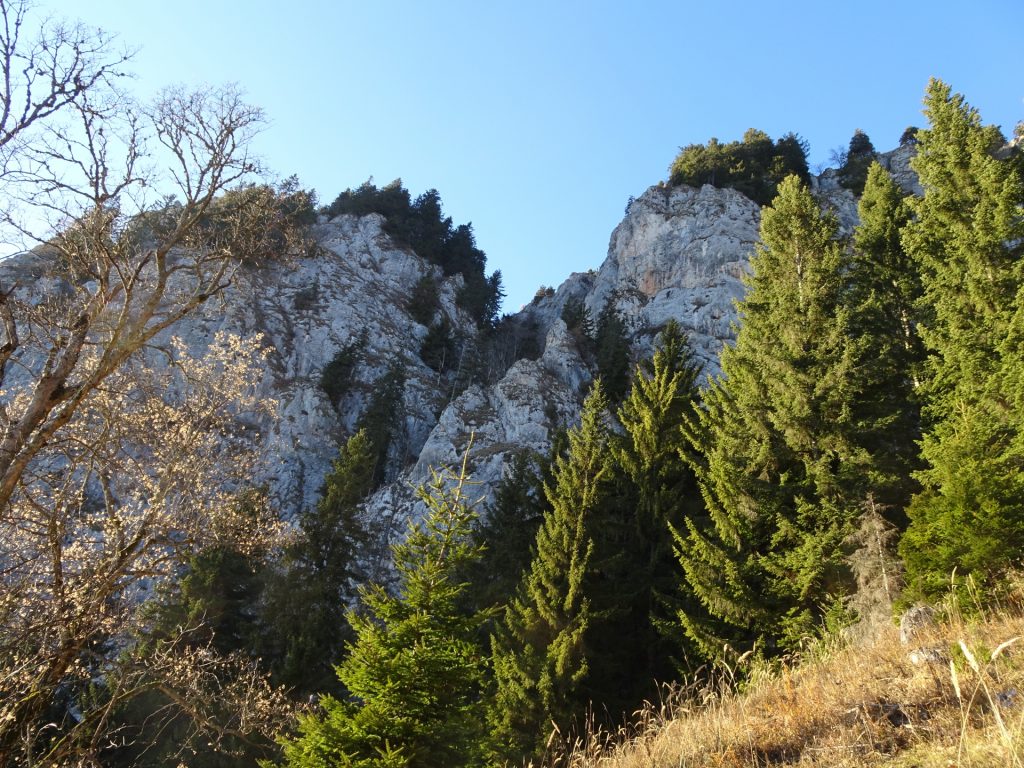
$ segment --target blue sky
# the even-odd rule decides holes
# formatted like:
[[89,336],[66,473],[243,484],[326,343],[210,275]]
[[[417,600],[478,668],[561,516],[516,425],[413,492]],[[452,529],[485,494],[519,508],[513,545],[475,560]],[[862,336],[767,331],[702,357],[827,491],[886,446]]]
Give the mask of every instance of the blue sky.
[[1020,77],[1024,18],[1019,1],[934,2],[590,2],[361,0],[357,2],[164,0],[39,0],[44,9],[102,27],[139,51],[133,64],[136,93],[146,98],[172,82],[191,86],[237,82],[271,120],[256,145],[267,166],[283,177],[295,173],[327,203],[342,190],[372,177],[380,185],[400,176],[413,195],[435,187],[456,223],[471,221],[490,268],[503,270],[507,312],[530,300],[539,285],[558,285],[570,272],[599,267],[628,199],[663,179],[679,147],[713,137],[735,140],[750,126],[776,137],[793,130],[810,142],[812,166],[827,162],[831,149],[845,145],[856,127],[867,132],[878,149],[892,149],[906,125],[921,125],[920,100],[929,76],[941,76],[1008,135],[1024,116],[1024,78]]

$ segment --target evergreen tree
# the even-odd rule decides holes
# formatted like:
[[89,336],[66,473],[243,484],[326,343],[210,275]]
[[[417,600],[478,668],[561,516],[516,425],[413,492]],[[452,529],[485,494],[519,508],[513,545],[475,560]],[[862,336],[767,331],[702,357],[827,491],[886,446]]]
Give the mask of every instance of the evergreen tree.
[[1021,446],[1021,412],[1016,396],[1019,383],[1019,328],[1024,189],[1017,163],[994,156],[1003,143],[999,130],[981,125],[979,114],[942,82],[933,79],[928,87],[924,104],[930,127],[917,133],[918,153],[913,162],[925,194],[912,203],[914,217],[904,230],[903,245],[919,265],[924,291],[921,334],[929,353],[924,384],[926,430],[921,450],[928,467],[919,475],[924,488],[910,507],[911,523],[901,543],[911,596],[936,596],[946,589],[952,570],[984,582],[1017,558],[1024,544],[1024,503],[1020,491]]
[[609,401],[614,404],[621,402],[629,388],[630,368],[630,345],[625,321],[616,306],[616,295],[612,294],[608,299],[599,315],[594,336],[595,354],[597,369]]
[[700,517],[704,511],[693,472],[681,457],[686,448],[680,428],[685,416],[693,417],[699,398],[697,383],[700,368],[694,361],[680,326],[672,319],[661,332],[653,358],[638,366],[629,395],[617,413],[625,434],[613,446],[615,461],[634,490],[634,545],[637,550],[630,567],[636,588],[630,614],[636,637],[636,656],[646,658],[645,668],[637,676],[638,685],[649,685],[651,681],[668,682],[678,670],[680,652],[686,655],[689,649],[679,642],[683,638],[674,619],[677,611],[694,608],[680,587],[683,580],[673,553],[672,528],[680,529],[686,520]]
[[869,168],[874,161],[876,155],[874,147],[869,137],[862,130],[857,129],[851,138],[842,164],[838,171],[838,180],[841,185],[859,195],[863,193]]
[[854,233],[854,252],[850,272],[851,330],[861,342],[860,354],[869,364],[861,368],[854,418],[858,443],[871,451],[873,476],[869,479],[873,501],[898,528],[906,527],[905,509],[917,485],[911,473],[919,467],[917,444],[921,436],[919,399],[915,390],[919,381],[925,354],[918,330],[917,306],[922,290],[918,270],[901,245],[901,232],[912,216],[906,198],[889,174],[877,162],[870,165],[858,209],[860,222]]
[[784,180],[772,207],[763,212],[760,243],[748,281],[748,293],[739,307],[739,327],[735,346],[722,351],[722,377],[705,393],[705,408],[687,421],[686,432],[700,459],[694,462],[712,524],[704,527],[687,520],[687,535],[679,539],[679,554],[689,585],[710,615],[680,615],[687,635],[710,657],[721,654],[724,641],[746,644],[758,638],[791,647],[816,629],[823,607],[851,587],[842,549],[865,494],[866,452],[851,440],[858,365],[865,362],[852,336],[849,308],[845,304],[845,277],[849,272],[847,251],[837,240],[837,223],[832,215],[824,214],[797,177]]
[[466,575],[468,597],[472,606],[481,610],[504,607],[512,597],[531,561],[533,545],[547,509],[541,477],[540,457],[529,451],[521,451],[512,456],[494,493],[494,497],[474,531],[474,540],[484,549],[481,558],[473,563]]
[[406,375],[403,363],[395,362],[390,365],[381,378],[375,382],[373,395],[365,411],[360,418],[356,426],[358,430],[364,430],[371,446],[373,461],[371,472],[372,482],[372,490],[380,486],[387,478],[388,460],[393,450],[396,434],[405,412],[402,406]]
[[538,531],[534,558],[517,594],[506,610],[504,624],[497,630],[492,643],[496,690],[489,717],[494,748],[498,759],[520,760],[540,755],[552,721],[565,736],[584,713],[587,701],[582,691],[589,669],[585,636],[595,618],[586,578],[594,567],[593,517],[613,471],[608,446],[607,401],[598,380],[584,404],[580,425],[568,432],[569,454],[555,459],[552,484],[544,486],[551,508]]
[[334,680],[333,667],[341,658],[345,642],[349,636],[346,612],[365,576],[360,560],[365,558],[369,535],[359,507],[373,488],[373,467],[376,460],[370,438],[362,429],[345,443],[326,478],[315,509],[300,516],[297,539],[286,549],[281,572],[270,583],[264,609],[267,625],[261,648],[264,657],[271,660],[277,681],[305,694],[330,689]]
[[355,635],[345,660],[337,667],[338,678],[351,697],[345,702],[326,695],[320,702],[320,711],[301,716],[297,738],[284,740],[284,765],[294,768],[333,768],[340,765],[355,768],[446,768],[477,764],[483,737],[483,723],[478,713],[485,657],[476,642],[482,616],[462,611],[465,585],[457,576],[480,552],[470,539],[475,515],[464,501],[465,465],[459,477],[439,473],[419,494],[428,511],[423,523],[411,524],[407,539],[392,548],[399,582],[394,596],[377,584],[362,590],[362,609],[348,613]]

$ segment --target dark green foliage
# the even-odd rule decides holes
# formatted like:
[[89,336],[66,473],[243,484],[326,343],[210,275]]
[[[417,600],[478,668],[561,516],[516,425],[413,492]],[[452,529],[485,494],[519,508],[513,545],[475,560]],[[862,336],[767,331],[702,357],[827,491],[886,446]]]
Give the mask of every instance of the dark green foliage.
[[722,353],[723,377],[705,393],[705,408],[687,423],[687,434],[697,453],[696,469],[713,525],[705,528],[688,521],[687,535],[678,542],[688,583],[710,616],[681,616],[688,636],[710,657],[720,654],[726,639],[736,648],[757,639],[792,648],[806,635],[815,633],[825,610],[853,587],[843,551],[875,471],[869,449],[857,443],[863,370],[872,364],[856,332],[858,325],[848,301],[849,253],[838,240],[835,217],[824,213],[795,176],[781,184],[777,200],[764,212],[759,245],[741,312],[736,344]]
[[855,418],[858,443],[869,450],[873,458],[870,482],[874,499],[882,506],[890,522],[902,529],[906,524],[905,509],[917,485],[910,476],[920,466],[917,445],[921,435],[919,398],[915,390],[921,374],[925,353],[918,331],[918,307],[922,289],[916,266],[901,246],[901,232],[912,216],[904,194],[880,164],[872,163],[866,176],[865,187],[858,207],[860,222],[854,234],[854,257],[851,266],[849,299],[854,329],[861,343],[859,354],[872,363],[862,369]]
[[443,316],[430,326],[420,348],[420,357],[428,366],[439,372],[447,371],[457,364],[455,341],[453,337],[451,323]]
[[428,326],[432,323],[435,316],[440,307],[440,288],[436,278],[431,274],[426,274],[415,285],[407,303],[407,309],[412,318],[421,325]]
[[698,660],[680,632],[676,617],[678,611],[693,612],[699,608],[684,584],[683,574],[674,556],[672,530],[684,529],[686,520],[701,521],[705,513],[694,473],[681,456],[687,450],[680,427],[685,418],[693,418],[699,400],[698,381],[699,367],[694,361],[680,326],[672,319],[661,332],[653,359],[643,361],[635,374],[628,397],[617,412],[625,434],[612,444],[616,463],[633,489],[635,534],[630,576],[637,587],[630,605],[636,656],[646,662],[635,683],[669,682],[687,657]]
[[378,189],[370,179],[355,190],[348,189],[343,192],[328,206],[324,209],[324,213],[330,218],[342,215],[364,216],[376,212],[389,220],[394,219],[396,223],[404,220],[412,206],[410,194],[402,185],[401,179],[397,179]]
[[311,768],[404,766],[448,768],[478,764],[484,734],[479,702],[485,659],[477,641],[482,616],[463,611],[465,585],[457,576],[480,554],[470,535],[475,516],[463,499],[464,473],[456,479],[442,474],[419,493],[429,512],[421,524],[411,524],[407,539],[392,548],[399,581],[395,595],[377,585],[362,589],[362,609],[348,613],[356,638],[349,644],[347,657],[337,668],[338,679],[351,696],[345,702],[328,696],[321,700],[320,711],[301,716],[298,737],[283,742],[286,767]]
[[[226,546],[214,546],[197,553],[186,563],[181,578],[173,583],[169,591],[159,596],[147,607],[152,620],[146,641],[166,640],[182,636],[193,645],[209,645],[220,654],[251,650],[258,632],[257,606],[262,590],[267,553],[263,551],[245,552]],[[243,525],[259,516],[267,503],[266,489],[253,489],[241,493],[233,500],[231,518]]]
[[356,425],[357,429],[364,430],[370,442],[373,459],[371,475],[373,489],[377,488],[387,479],[388,457],[394,449],[396,434],[402,425],[405,414],[403,399],[406,377],[404,366],[397,362],[392,364],[374,384],[372,398]]
[[874,162],[876,155],[874,147],[869,138],[863,131],[857,129],[850,140],[848,149],[837,174],[840,185],[852,191],[857,195],[861,195],[865,185],[869,166]]
[[471,223],[453,226],[451,218],[444,216],[439,193],[435,190],[428,190],[413,201],[398,179],[380,190],[368,181],[355,190],[345,190],[325,211],[329,217],[345,214],[361,216],[377,212],[387,219],[383,230],[397,242],[411,248],[422,258],[441,267],[446,276],[463,274],[464,286],[458,297],[458,304],[482,327],[493,325],[497,320],[503,294],[500,271],[489,276],[485,274],[486,256],[476,245]]
[[497,270],[485,278],[482,274],[471,273],[465,274],[465,283],[457,295],[457,302],[474,320],[479,327],[484,328],[493,327],[498,321],[502,299],[506,296],[502,286],[501,270]]
[[561,318],[566,324],[567,328],[571,331],[579,331],[588,336],[593,335],[593,322],[588,309],[582,299],[576,298],[568,298],[563,308],[561,314]]
[[608,300],[599,315],[594,334],[594,346],[597,371],[609,400],[613,405],[621,402],[629,388],[630,374],[630,345],[626,323],[616,307],[616,298],[613,294]]
[[484,550],[481,557],[466,574],[467,596],[471,605],[480,610],[503,608],[512,597],[530,563],[534,544],[547,507],[542,485],[540,458],[529,451],[522,451],[512,455],[495,490],[493,499],[474,530],[474,539]]
[[263,611],[267,624],[260,647],[261,655],[269,661],[276,680],[303,695],[332,689],[334,681],[333,666],[341,660],[344,643],[350,636],[345,614],[365,576],[361,563],[365,559],[370,535],[360,512],[361,504],[373,488],[374,446],[365,431],[359,431],[343,445],[327,476],[316,507],[300,515],[298,535],[286,550],[277,576],[270,581]]
[[574,337],[581,352],[590,350],[595,330],[593,320],[589,310],[582,298],[570,298],[565,301],[561,314],[561,318],[565,323],[569,331]]
[[998,130],[981,124],[979,115],[946,85],[933,79],[928,87],[924,104],[930,127],[917,133],[918,153],[912,163],[926,194],[912,202],[914,217],[904,230],[903,244],[919,266],[924,292],[921,334],[929,354],[923,385],[927,426],[921,451],[928,465],[920,475],[924,488],[910,507],[911,523],[901,543],[911,596],[939,596],[954,570],[983,584],[1018,559],[1024,543],[1024,505],[1020,479],[1024,462],[1020,400],[1020,299],[1024,188],[1017,164],[994,156],[1004,143]]
[[357,338],[342,346],[332,359],[322,370],[320,380],[320,386],[334,407],[338,408],[342,400],[349,391],[352,385],[354,372],[365,351],[368,341],[368,332],[364,329]]
[[750,128],[741,141],[722,144],[713,138],[705,145],[695,144],[682,148],[669,170],[671,185],[684,184],[697,187],[707,184],[719,187],[736,189],[762,205],[768,204],[775,195],[779,183],[788,175],[795,174],[807,183],[810,179],[806,156],[807,148],[803,140],[793,133],[787,134],[774,143],[766,133]]
[[588,700],[584,688],[590,669],[585,638],[596,617],[591,604],[595,566],[595,518],[613,472],[608,446],[607,402],[598,381],[584,404],[580,426],[568,432],[569,452],[554,459],[553,484],[544,486],[550,507],[537,534],[535,555],[515,597],[507,607],[504,622],[492,639],[496,691],[489,716],[496,759],[517,761],[541,754],[553,721],[566,739],[584,714]]
[[920,129],[915,126],[908,126],[903,132],[899,140],[900,147],[910,144],[917,144],[917,135]]

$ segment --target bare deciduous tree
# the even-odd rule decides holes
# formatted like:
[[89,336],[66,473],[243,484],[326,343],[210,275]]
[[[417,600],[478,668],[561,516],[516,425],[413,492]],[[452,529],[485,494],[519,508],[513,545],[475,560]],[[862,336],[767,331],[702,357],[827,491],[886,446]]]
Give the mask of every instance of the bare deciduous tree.
[[[243,414],[266,406],[249,395],[262,355],[257,343],[223,335],[199,357],[171,336],[174,324],[226,289],[239,265],[290,248],[290,232],[281,201],[269,186],[240,187],[257,169],[248,149],[263,116],[232,88],[199,91],[167,90],[151,108],[138,105],[115,87],[126,55],[111,53],[110,37],[78,26],[43,24],[37,37],[25,37],[31,13],[25,2],[0,1],[0,62],[5,92],[0,128],[0,232],[36,245],[0,264],[0,764],[90,764],[103,745],[110,714],[121,700],[149,684],[201,712],[205,672],[217,665],[194,648],[172,659],[166,651],[140,658],[123,647],[139,624],[139,596],[173,574],[187,554],[211,542],[229,540],[244,548],[275,534],[272,514],[239,526],[232,516],[231,492],[243,488],[252,459],[252,443],[240,426]],[[257,719],[275,710],[275,694],[253,676],[238,698]],[[195,675],[182,672],[193,661]]]

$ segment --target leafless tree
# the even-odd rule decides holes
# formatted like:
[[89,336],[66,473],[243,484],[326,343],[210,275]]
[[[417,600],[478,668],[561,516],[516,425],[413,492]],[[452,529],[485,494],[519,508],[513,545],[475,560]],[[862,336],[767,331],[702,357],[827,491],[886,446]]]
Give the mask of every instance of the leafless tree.
[[[200,357],[171,336],[176,323],[228,287],[238,267],[289,249],[291,232],[279,198],[269,186],[243,186],[257,169],[249,146],[264,117],[233,88],[165,91],[153,106],[138,105],[116,87],[128,55],[114,52],[109,36],[80,27],[44,22],[27,35],[32,12],[25,2],[0,1],[0,45],[4,98],[0,129],[0,232],[32,247],[0,263],[0,765],[90,764],[103,742],[113,707],[143,686],[160,685],[201,714],[206,672],[223,662],[247,693],[235,697],[269,720],[276,694],[237,660],[214,660],[200,652],[151,654],[144,659],[112,651],[138,628],[140,592],[172,576],[184,557],[211,542],[228,541],[239,547],[257,546],[276,532],[270,513],[241,525],[232,516],[231,493],[243,486],[252,457],[252,442],[239,427],[242,414],[265,407],[249,392],[262,357],[258,344],[223,335]],[[102,694],[87,708],[80,693],[102,679]]]

